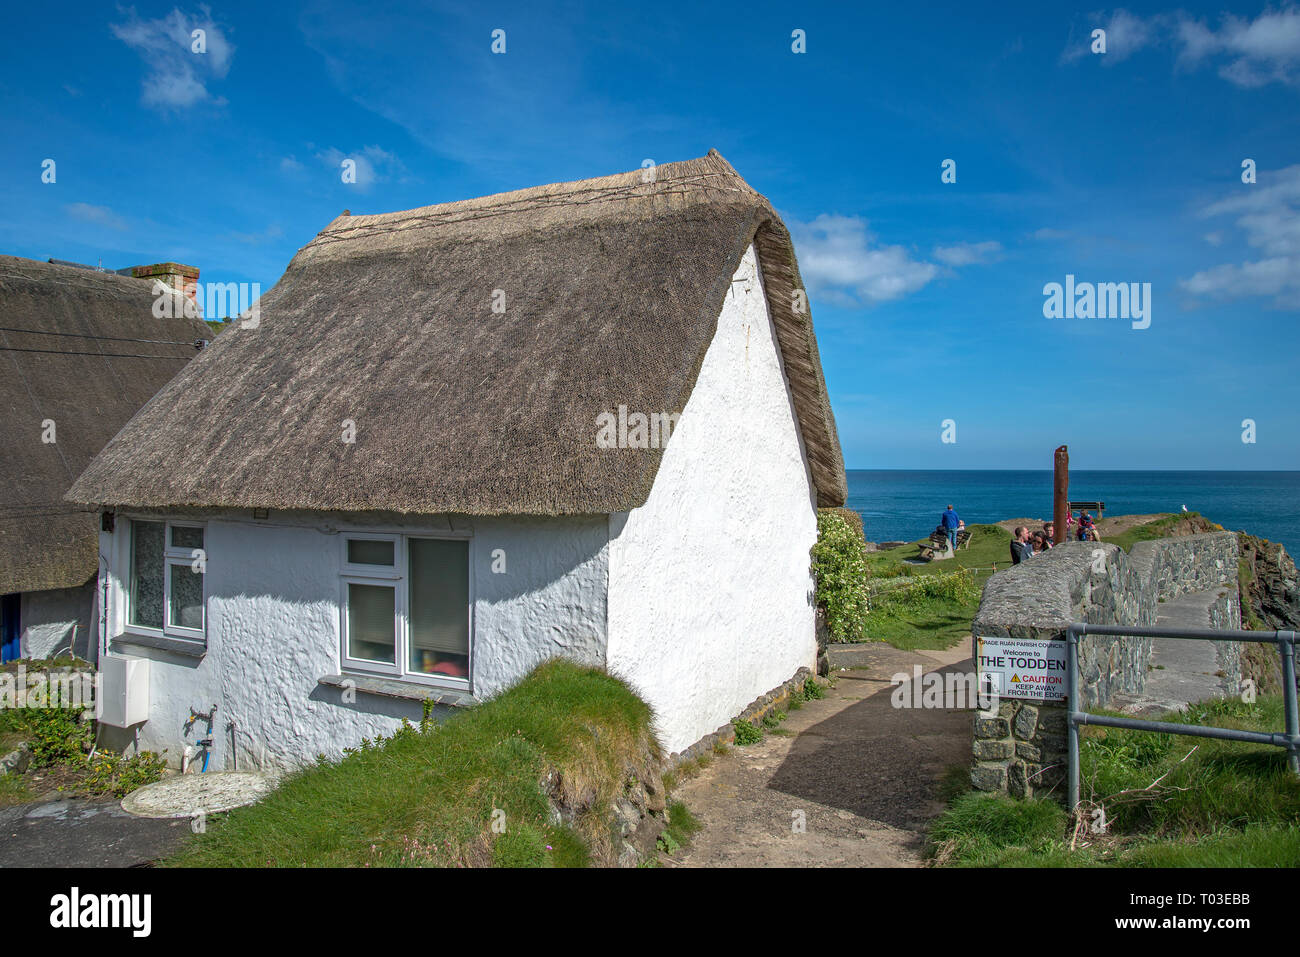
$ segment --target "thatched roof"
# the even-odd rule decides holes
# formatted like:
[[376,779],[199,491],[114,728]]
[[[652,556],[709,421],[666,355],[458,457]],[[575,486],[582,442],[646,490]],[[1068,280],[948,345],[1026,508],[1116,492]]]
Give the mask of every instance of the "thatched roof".
[[[196,352],[193,341],[212,338],[207,326],[198,320],[154,318],[152,282],[98,271],[0,255],[0,481],[0,593],[80,586],[97,573],[98,519],[91,511],[71,505],[63,499],[72,482],[105,444]],[[45,420],[54,421],[54,443],[42,442]]]
[[[691,393],[735,271],[748,245],[755,242],[820,505],[842,505],[847,491],[843,464],[808,312],[794,308],[800,281],[789,234],[774,211],[715,151],[704,158],[660,166],[649,184],[640,171],[380,215],[339,216],[294,257],[281,281],[262,298],[259,325],[226,331],[107,446],[74,486],[70,499],[104,506],[261,508],[442,514],[567,514],[624,511],[645,503],[663,451],[597,448],[596,417],[621,405],[643,413],[681,411]],[[505,313],[493,312],[494,289],[505,293]],[[355,443],[343,442],[344,420],[355,422]]]

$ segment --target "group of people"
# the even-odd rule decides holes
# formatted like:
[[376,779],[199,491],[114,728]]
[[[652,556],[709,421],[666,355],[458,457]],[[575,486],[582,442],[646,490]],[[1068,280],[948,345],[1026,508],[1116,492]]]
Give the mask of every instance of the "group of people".
[[[1014,530],[1010,548],[1012,564],[1018,564],[1032,556],[1053,548],[1055,536],[1055,523],[1050,521],[1043,524],[1040,530],[1032,531],[1026,526],[1017,526]],[[1067,513],[1067,524],[1066,539],[1073,537],[1080,541],[1100,541],[1096,525],[1090,513],[1083,511],[1077,521],[1072,511]],[[947,537],[951,546],[955,549],[959,531],[965,528],[965,524],[956,513],[952,505],[948,505],[940,519],[939,528]]]
[[[1054,544],[1055,532],[1054,522],[1048,522],[1043,525],[1041,530],[1032,532],[1025,526],[1016,526],[1010,548],[1012,564],[1018,564],[1032,556],[1052,548]],[[1077,522],[1070,511],[1067,518],[1067,540],[1072,534],[1079,541],[1100,541],[1096,525],[1090,513],[1084,511]]]

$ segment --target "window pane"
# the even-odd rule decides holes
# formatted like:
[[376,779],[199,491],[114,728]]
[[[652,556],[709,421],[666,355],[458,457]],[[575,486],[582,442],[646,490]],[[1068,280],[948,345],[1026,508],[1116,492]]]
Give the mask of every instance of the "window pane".
[[133,521],[131,525],[132,545],[132,555],[130,589],[130,624],[162,629],[163,625],[164,579],[164,522]]
[[170,530],[172,547],[188,549],[202,549],[204,541],[204,529],[200,527],[172,526]]
[[347,543],[347,559],[350,564],[359,564],[389,566],[394,566],[394,542],[382,540],[360,539],[349,539]]
[[395,663],[395,591],[394,587],[349,583],[347,616],[348,638],[348,653],[350,657],[369,661]]
[[410,672],[468,678],[468,542],[412,538],[409,542],[409,562]]
[[204,628],[203,582],[204,575],[194,571],[190,564],[170,564],[169,569],[171,579],[169,617],[169,624],[182,627],[200,629]]

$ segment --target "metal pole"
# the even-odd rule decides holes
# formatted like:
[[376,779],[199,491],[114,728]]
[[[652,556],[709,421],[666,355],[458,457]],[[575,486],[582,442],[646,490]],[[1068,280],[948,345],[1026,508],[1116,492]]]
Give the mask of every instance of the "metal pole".
[[1067,540],[1068,482],[1069,462],[1068,447],[1063,444],[1054,451],[1054,506],[1053,511],[1054,533],[1054,544],[1059,545]]
[[1290,770],[1300,775],[1300,715],[1298,717],[1295,660],[1295,633],[1278,631],[1279,649],[1281,655],[1284,689],[1285,729],[1289,744],[1288,751],[1288,762]]
[[1078,637],[1072,625],[1066,631],[1067,651],[1067,713],[1068,737],[1068,797],[1069,809],[1072,815],[1076,812],[1080,799],[1080,784],[1079,727],[1074,718],[1078,697],[1077,654]]

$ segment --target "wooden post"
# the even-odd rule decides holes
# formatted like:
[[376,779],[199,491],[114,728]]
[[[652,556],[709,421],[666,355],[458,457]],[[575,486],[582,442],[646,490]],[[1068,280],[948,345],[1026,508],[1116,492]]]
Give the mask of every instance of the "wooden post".
[[1053,512],[1054,532],[1054,544],[1059,545],[1067,540],[1069,466],[1068,447],[1063,444],[1054,451],[1054,508]]

